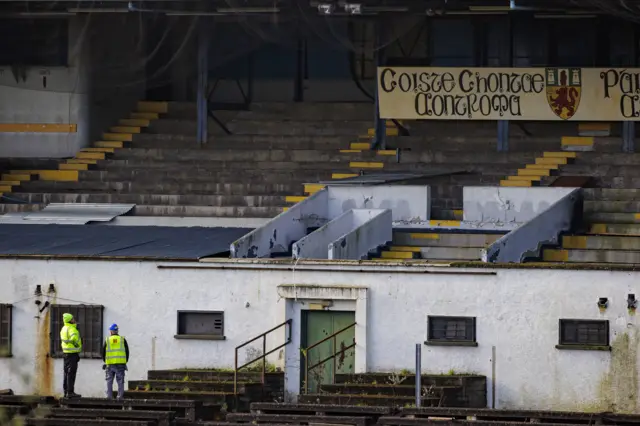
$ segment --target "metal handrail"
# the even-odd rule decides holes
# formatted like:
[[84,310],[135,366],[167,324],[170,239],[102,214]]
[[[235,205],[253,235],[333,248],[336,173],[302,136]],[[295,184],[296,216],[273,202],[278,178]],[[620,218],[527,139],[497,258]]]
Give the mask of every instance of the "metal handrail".
[[[348,326],[341,329],[308,347],[302,351],[303,355],[305,358],[305,393],[308,393],[309,389],[309,371],[335,358],[350,349],[356,346],[355,338],[354,336],[353,343],[336,352],[337,343],[335,338],[340,334],[356,326],[356,321]],[[310,366],[308,364],[308,354],[310,350],[331,339],[333,339],[333,347],[334,353],[328,357]],[[336,369],[334,365],[332,372],[332,384],[336,383],[335,382]]]
[[[288,320],[245,342],[235,348],[234,389],[234,395],[238,395],[237,388],[237,378],[239,370],[258,361],[262,360],[262,370],[261,377],[262,385],[265,386],[266,362],[266,357],[290,343],[292,339],[291,334],[292,319],[288,319]],[[238,350],[254,342],[262,337],[262,355],[250,361],[238,366]],[[283,326],[287,326],[286,336],[286,342],[267,352],[266,349],[266,336],[271,333],[283,327]]]

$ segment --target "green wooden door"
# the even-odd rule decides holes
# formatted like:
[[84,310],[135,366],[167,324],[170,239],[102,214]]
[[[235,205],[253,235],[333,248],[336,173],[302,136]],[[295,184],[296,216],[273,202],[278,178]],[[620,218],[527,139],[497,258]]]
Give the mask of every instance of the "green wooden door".
[[[333,382],[333,374],[354,373],[355,347],[340,351],[353,345],[355,341],[355,327],[351,327],[335,336],[335,344],[333,337],[315,347],[306,351],[306,359],[303,355],[302,384],[303,392],[305,388],[305,381],[308,381],[308,389],[310,393],[318,392],[320,384],[329,384]],[[303,348],[308,348],[338,331],[355,323],[355,313],[340,311],[303,311],[303,325],[301,342]],[[340,354],[319,365],[320,362],[331,357],[335,352],[341,352]],[[307,374],[307,366],[312,367]]]

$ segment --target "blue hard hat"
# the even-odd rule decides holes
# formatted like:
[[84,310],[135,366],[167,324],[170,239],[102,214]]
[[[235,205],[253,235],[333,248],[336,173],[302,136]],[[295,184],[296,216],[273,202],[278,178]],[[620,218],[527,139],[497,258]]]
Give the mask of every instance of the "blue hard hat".
[[116,323],[112,324],[109,328],[110,331],[118,331],[118,327]]

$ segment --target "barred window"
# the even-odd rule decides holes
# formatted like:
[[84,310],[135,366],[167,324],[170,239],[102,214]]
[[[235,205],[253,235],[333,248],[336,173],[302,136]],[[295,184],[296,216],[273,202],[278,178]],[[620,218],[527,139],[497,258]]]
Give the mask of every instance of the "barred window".
[[82,351],[79,356],[83,358],[102,359],[103,331],[103,313],[104,307],[101,305],[51,305],[50,320],[50,355],[55,358],[63,356],[60,337],[60,331],[64,325],[63,318],[63,313],[69,313],[73,315],[82,341]]
[[11,345],[12,341],[12,304],[0,304],[0,358],[5,357],[12,357],[12,349]]
[[177,333],[174,337],[180,339],[199,339],[224,340],[224,312],[218,311],[177,311]]
[[565,347],[569,346],[594,347],[609,347],[609,320],[591,320],[569,319],[560,319],[559,324],[559,346]]
[[428,316],[428,327],[427,344],[437,344],[441,343],[476,345],[476,324],[475,317],[434,316]]

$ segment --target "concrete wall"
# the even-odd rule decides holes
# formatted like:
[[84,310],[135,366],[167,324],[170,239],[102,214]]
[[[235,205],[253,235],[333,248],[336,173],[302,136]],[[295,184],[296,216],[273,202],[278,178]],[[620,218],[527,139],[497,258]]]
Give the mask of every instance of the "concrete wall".
[[67,67],[27,67],[25,80],[16,81],[10,67],[0,68],[0,123],[21,124],[75,124],[78,131],[67,133],[0,133],[0,157],[48,157],[61,158],[74,156],[79,149],[88,145],[119,118],[125,118],[136,100],[144,95],[144,42],[139,19],[131,14],[93,14],[69,17],[69,62]]
[[[519,269],[452,269],[382,265],[305,263],[272,265],[231,261],[197,264],[198,269],[166,269],[152,262],[60,261],[2,259],[0,265],[3,279],[0,303],[13,303],[13,358],[0,359],[0,385],[22,394],[39,389],[42,393],[61,392],[62,362],[44,357],[48,345],[47,312],[38,317],[33,295],[36,285],[56,284],[57,293],[51,302],[104,304],[104,328],[117,321],[132,350],[128,378],[143,379],[148,369],[191,367],[232,367],[235,346],[288,318],[293,318],[294,344],[271,359],[294,372],[299,358],[300,310],[308,309],[309,301],[330,299],[337,301],[331,309],[356,309],[356,371],[387,371],[411,369],[414,364],[414,345],[427,339],[426,315],[464,315],[477,317],[477,347],[424,347],[422,363],[425,373],[470,372],[487,375],[491,402],[492,347],[495,347],[495,399],[497,408],[572,409],[613,409],[638,412],[638,318],[626,311],[626,294],[640,292],[638,272]],[[559,318],[609,319],[611,330],[612,352],[557,350]],[[223,310],[225,314],[225,341],[175,340],[177,309]],[[100,396],[104,381],[100,360],[83,360],[80,364],[77,392],[89,396]],[[599,297],[609,298],[609,309],[601,314],[596,305]],[[293,374],[287,381],[288,390],[295,391],[299,381]],[[268,341],[268,349],[282,343],[282,334]]]

